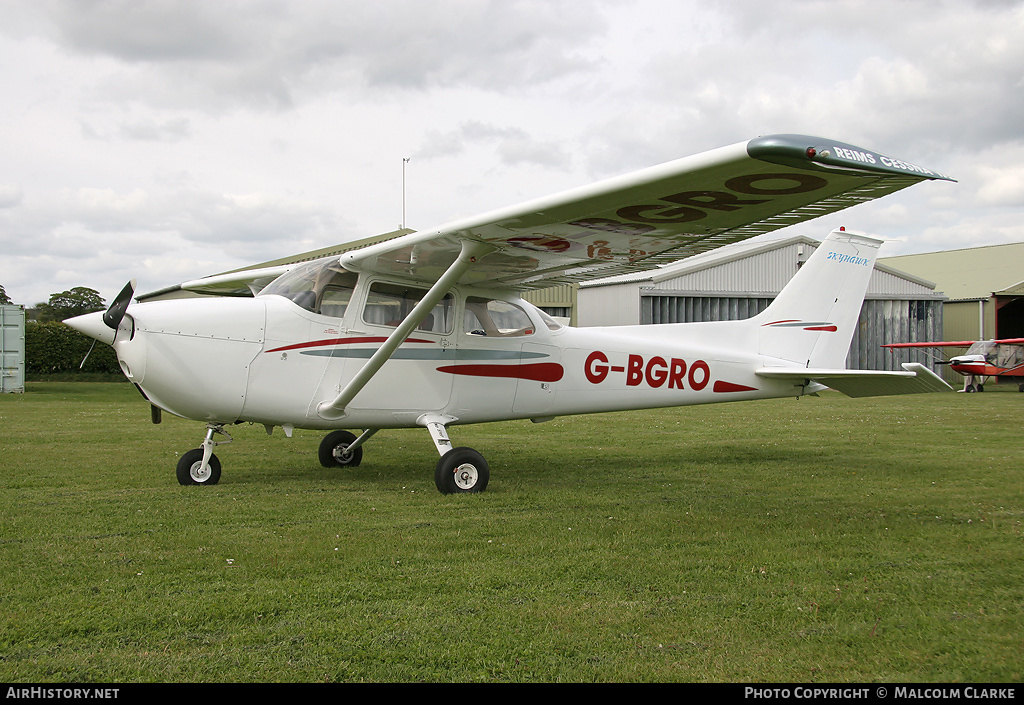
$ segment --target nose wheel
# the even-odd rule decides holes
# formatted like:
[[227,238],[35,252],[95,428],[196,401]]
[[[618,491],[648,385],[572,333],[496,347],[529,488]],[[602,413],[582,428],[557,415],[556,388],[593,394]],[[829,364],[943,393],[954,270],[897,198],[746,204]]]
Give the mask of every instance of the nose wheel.
[[184,485],[214,485],[218,483],[221,475],[221,467],[220,462],[216,455],[211,454],[207,463],[203,464],[203,448],[198,448],[186,452],[182,455],[177,464],[176,473],[179,484]]
[[[184,485],[214,485],[218,483],[221,475],[221,467],[219,459],[212,453],[215,446],[232,442],[231,436],[224,431],[222,424],[209,424],[202,447],[188,451],[182,455],[177,464],[176,473],[179,484]],[[228,440],[215,441],[214,436],[220,434]]]

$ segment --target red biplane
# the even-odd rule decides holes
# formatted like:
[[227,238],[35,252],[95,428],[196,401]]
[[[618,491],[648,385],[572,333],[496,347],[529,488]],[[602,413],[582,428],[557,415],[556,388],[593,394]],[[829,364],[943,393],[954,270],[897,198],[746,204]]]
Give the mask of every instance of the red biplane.
[[955,341],[888,344],[881,347],[893,349],[900,348],[967,348],[965,353],[951,357],[939,364],[949,364],[951,369],[965,377],[964,392],[984,391],[984,383],[988,377],[1003,378],[1017,378],[1019,391],[1024,392],[1024,338],[1007,339],[980,341]]

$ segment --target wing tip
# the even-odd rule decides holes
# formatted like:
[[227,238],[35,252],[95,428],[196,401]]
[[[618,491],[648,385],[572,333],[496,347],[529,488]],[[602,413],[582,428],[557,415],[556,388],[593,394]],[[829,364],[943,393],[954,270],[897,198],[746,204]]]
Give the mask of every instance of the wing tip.
[[757,137],[747,142],[747,154],[753,158],[786,166],[812,170],[845,171],[867,175],[880,175],[914,177],[920,180],[942,180],[956,182],[953,178],[926,168],[867,149],[830,139],[796,134],[775,134]]

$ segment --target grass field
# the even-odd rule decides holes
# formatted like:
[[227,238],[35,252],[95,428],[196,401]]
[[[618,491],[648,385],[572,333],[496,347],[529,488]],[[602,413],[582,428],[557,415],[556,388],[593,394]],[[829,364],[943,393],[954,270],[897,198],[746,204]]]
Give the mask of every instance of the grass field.
[[174,418],[152,426],[146,404],[129,384],[30,383],[26,394],[0,395],[0,445],[4,462],[0,534],[0,682],[328,682],[383,681],[1020,682],[1024,677],[1024,496],[1021,424],[1024,393],[991,387],[987,392],[854,401],[828,392],[823,397],[567,418],[540,425],[516,422],[452,429],[453,442],[483,451],[493,472],[486,494],[441,496],[432,483],[436,452],[425,430],[381,431],[368,445],[360,468],[326,470],[315,459],[321,433],[297,431],[292,439],[248,424],[230,429],[236,442],[218,449],[225,473],[216,487],[180,487],[173,476],[177,455],[201,442],[203,425]]

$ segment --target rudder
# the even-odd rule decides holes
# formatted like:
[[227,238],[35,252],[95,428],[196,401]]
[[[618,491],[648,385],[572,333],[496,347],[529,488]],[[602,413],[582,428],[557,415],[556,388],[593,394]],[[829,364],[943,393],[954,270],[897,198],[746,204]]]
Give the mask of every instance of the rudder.
[[762,356],[786,361],[803,367],[840,369],[844,367],[877,256],[882,241],[862,234],[839,229],[832,231],[767,309],[753,319],[759,327],[759,352]]

